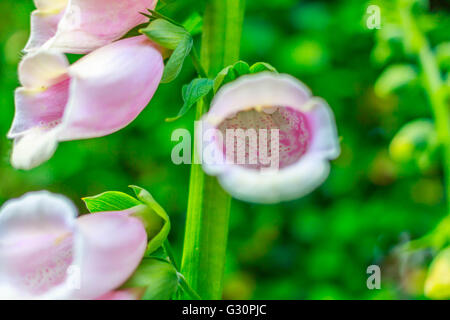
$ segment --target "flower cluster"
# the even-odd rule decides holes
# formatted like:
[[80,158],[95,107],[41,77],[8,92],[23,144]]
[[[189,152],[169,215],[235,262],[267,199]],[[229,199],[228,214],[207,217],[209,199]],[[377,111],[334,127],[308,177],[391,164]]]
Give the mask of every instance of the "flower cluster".
[[[94,1],[64,0],[53,1],[47,0],[35,0],[37,10],[32,13],[31,35],[25,50],[26,54],[19,65],[19,79],[22,86],[15,93],[16,112],[8,137],[15,140],[11,161],[14,167],[21,169],[31,169],[52,157],[59,141],[82,139],[104,136],[119,130],[129,124],[146,107],[156,90],[163,74],[164,65],[161,49],[144,36],[140,36],[118,40],[134,27],[144,22],[147,18],[139,12],[155,8],[156,0],[135,0],[131,1],[111,0]],[[71,65],[64,53],[89,53]]]

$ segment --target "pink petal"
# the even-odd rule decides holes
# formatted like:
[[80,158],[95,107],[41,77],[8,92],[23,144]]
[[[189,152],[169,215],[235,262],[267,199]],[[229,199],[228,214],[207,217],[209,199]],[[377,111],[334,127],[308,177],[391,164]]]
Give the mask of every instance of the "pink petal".
[[63,283],[66,278],[66,270],[73,260],[73,254],[76,209],[70,201],[64,197],[51,194],[47,192],[37,192],[25,195],[21,198],[6,202],[1,210],[0,219],[0,283],[10,288],[0,293],[7,298],[21,298],[41,296]]
[[158,48],[144,36],[140,36],[115,42],[93,52],[79,60],[69,68],[65,54],[42,50],[26,55],[19,68],[19,77],[23,87],[16,90],[16,112],[8,137],[16,140],[12,160],[14,167],[22,169],[30,169],[49,159],[53,155],[58,141],[99,137],[118,131],[133,121],[151,100],[160,82],[164,67],[163,58]]
[[71,140],[104,136],[120,130],[134,120],[147,105],[153,96],[160,82],[164,67],[162,55],[144,35],[119,41],[97,50],[86,56],[70,67],[69,73],[72,79],[70,91],[70,98],[62,122],[62,127],[59,140]]
[[24,51],[29,52],[39,49],[41,47],[55,35],[59,23],[64,13],[64,7],[57,9],[49,9],[49,11],[39,10],[34,11],[31,15],[31,28],[30,37],[25,47]]
[[134,210],[92,214],[75,219],[76,209],[70,201],[64,197],[46,192],[34,192],[26,195],[20,199],[8,201],[0,210],[0,298],[29,299],[93,299],[100,297],[117,288],[130,277],[142,259],[147,243],[147,236],[141,220],[129,216]]
[[103,295],[117,288],[129,278],[139,264],[144,254],[147,243],[147,237],[144,226],[140,220],[134,217],[130,217],[124,213],[111,212],[107,213],[99,213],[86,215],[77,219],[77,224],[83,240],[83,250],[80,265],[81,275],[80,290],[75,290],[70,298],[83,299],[94,299]]
[[69,91],[70,79],[66,79],[61,82],[54,85],[42,91],[28,90],[24,88],[17,89],[15,93],[15,102],[16,108],[15,115],[12,126],[8,135],[9,138],[15,138],[26,133],[26,131],[36,127],[45,128],[49,129],[57,125],[60,121],[63,115],[69,96]]
[[138,289],[127,289],[129,290],[124,290],[112,291],[96,299],[97,300],[139,300],[140,295],[141,295]]
[[137,25],[144,23],[149,20],[140,12],[147,12],[147,9],[154,9],[158,0],[131,0],[127,1],[119,0],[71,0],[63,18],[59,24],[55,37],[49,41],[48,46],[68,53],[87,53],[120,38]]

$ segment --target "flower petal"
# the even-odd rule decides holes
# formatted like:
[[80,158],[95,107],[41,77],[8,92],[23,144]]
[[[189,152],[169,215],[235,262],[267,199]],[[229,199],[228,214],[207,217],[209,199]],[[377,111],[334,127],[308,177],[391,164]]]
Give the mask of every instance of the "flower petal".
[[34,168],[51,158],[56,150],[58,144],[57,135],[58,130],[54,129],[48,130],[36,127],[27,131],[25,135],[15,139],[11,158],[11,162],[14,168],[18,169],[29,170]]
[[97,300],[139,300],[139,296],[142,294],[138,293],[139,289],[129,289],[127,290],[122,290],[112,291],[96,299]]
[[70,0],[66,11],[62,19],[59,24],[55,37],[51,39],[47,45],[52,48],[68,53],[87,53],[105,45],[120,38],[134,27],[149,20],[140,12],[145,12],[149,9],[154,9],[157,2],[156,0],[132,0],[128,1],[118,0]]
[[81,271],[80,289],[73,292],[72,299],[94,299],[103,295],[117,288],[129,278],[139,264],[144,254],[147,243],[147,237],[144,226],[141,221],[122,212],[108,212],[102,213],[88,214],[77,219],[77,224],[83,240],[83,249],[82,256],[79,267]]
[[86,56],[70,67],[71,83],[70,96],[62,122],[60,140],[71,140],[103,136],[117,131],[126,126],[135,119],[138,115],[147,105],[156,91],[162,76],[164,66],[162,55],[144,35],[119,41],[97,50]]
[[293,108],[303,112],[306,111],[304,107],[311,96],[310,90],[300,81],[288,75],[277,75],[267,72],[263,72],[258,74],[243,76],[237,80],[230,83],[221,88],[212,102],[210,111],[205,119],[215,125],[218,124],[228,117],[242,111],[257,107],[265,107],[284,106]]
[[57,30],[58,24],[63,16],[64,12],[64,7],[57,9],[51,9],[35,10],[31,15],[31,26],[30,37],[25,47],[24,52],[31,52],[40,48],[55,35]]
[[226,167],[227,169],[219,175],[219,182],[233,197],[245,201],[270,204],[285,201],[289,201],[304,196],[312,191],[325,181],[329,173],[329,162],[320,158],[311,156],[306,156],[294,165],[278,170],[269,171],[250,170],[236,165]]
[[29,89],[41,90],[46,88],[61,81],[62,78],[66,77],[69,65],[69,63],[65,55],[51,50],[42,50],[26,55],[19,65],[19,78],[21,85]]
[[52,11],[60,9],[65,7],[67,4],[69,0],[34,0],[35,5],[38,10],[47,11]]
[[28,130],[39,127],[45,129],[49,129],[57,125],[61,120],[68,100],[70,79],[66,79],[59,83],[41,91],[29,90],[22,88],[17,89],[15,93],[15,105],[16,107],[14,119],[10,130],[8,134],[8,138],[16,138],[25,134]]
[[1,209],[0,220],[0,281],[2,288],[0,295],[5,298],[33,298],[42,296],[59,287],[66,280],[66,270],[73,260],[72,251],[74,242],[75,218],[77,214],[77,210],[69,200],[61,196],[42,191],[28,194],[20,198],[6,202]]
[[332,111],[328,104],[323,99],[317,98],[312,98],[310,102],[310,109],[308,113],[309,122],[311,126],[311,130],[314,134],[311,143],[309,152],[313,152],[322,155],[324,158],[332,160],[337,158],[340,153],[340,148],[339,139],[337,131],[335,119]]

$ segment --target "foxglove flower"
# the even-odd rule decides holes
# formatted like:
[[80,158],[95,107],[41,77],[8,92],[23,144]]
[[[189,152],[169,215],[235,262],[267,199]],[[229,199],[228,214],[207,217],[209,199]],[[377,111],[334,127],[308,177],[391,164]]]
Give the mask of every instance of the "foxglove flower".
[[143,257],[147,243],[147,236],[143,223],[137,218],[131,216],[140,206],[123,211],[89,214],[76,218],[77,210],[69,200],[62,196],[42,191],[28,194],[21,198],[7,201],[0,210],[0,298],[7,299],[95,299],[106,295],[121,285],[131,276]]
[[127,290],[122,290],[112,291],[96,299],[97,300],[139,300],[143,293],[141,291],[143,290],[137,289],[125,289]]
[[35,0],[36,10],[32,13],[31,24],[31,35],[25,49],[26,52],[31,52],[40,48],[53,49],[67,53],[87,53],[105,45],[120,38],[134,27],[149,20],[141,12],[155,8],[157,0],[130,0],[126,1],[120,0]]
[[[202,134],[198,135],[203,157],[202,161],[204,170],[209,174],[218,176],[221,185],[233,196],[242,200],[260,203],[272,203],[291,200],[307,194],[324,182],[330,171],[329,160],[338,157],[340,150],[334,117],[327,103],[321,99],[312,97],[308,88],[302,83],[291,76],[272,73],[261,73],[256,75],[245,76],[221,88],[213,101],[209,111],[202,120]],[[243,155],[246,160],[241,162],[238,157]],[[239,140],[239,128],[243,136]]]
[[92,52],[70,66],[64,54],[43,50],[25,56],[19,67],[19,76],[22,87],[15,91],[16,112],[8,137],[15,140],[11,159],[13,166],[20,169],[30,169],[49,159],[53,154],[59,141],[63,141],[99,137],[115,132],[131,123],[150,101],[158,86],[162,76],[164,66],[162,56],[157,47],[144,36],[139,36],[118,41]]

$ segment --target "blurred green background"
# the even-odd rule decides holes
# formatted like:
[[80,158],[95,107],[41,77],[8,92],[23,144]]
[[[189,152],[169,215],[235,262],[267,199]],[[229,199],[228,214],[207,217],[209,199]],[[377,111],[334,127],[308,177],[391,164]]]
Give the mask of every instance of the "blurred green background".
[[[382,97],[375,95],[374,84],[386,65],[403,61],[401,45],[394,41],[388,43],[380,42],[375,32],[366,27],[366,10],[369,3],[358,0],[335,1],[263,0],[248,0],[241,57],[250,63],[265,61],[275,66],[279,71],[292,74],[306,83],[317,96],[324,97],[335,112],[343,153],[333,164],[331,174],[326,183],[312,194],[296,201],[272,206],[253,205],[233,200],[224,296],[228,299],[373,299],[422,298],[423,267],[419,266],[411,272],[400,272],[398,262],[391,262],[392,249],[402,242],[422,236],[431,230],[445,214],[441,170],[405,170],[391,159],[388,152],[389,143],[400,128],[412,119],[431,116],[429,105],[420,85],[414,82],[392,95]],[[135,184],[148,189],[173,218],[173,228],[170,238],[177,252],[181,252],[188,192],[189,165],[176,166],[170,161],[171,149],[176,143],[170,139],[173,130],[182,127],[192,129],[193,113],[175,123],[166,123],[164,119],[177,113],[182,103],[180,88],[194,76],[193,66],[188,62],[177,82],[160,86],[154,98],[137,120],[121,131],[103,138],[61,143],[54,157],[44,165],[29,172],[16,171],[9,164],[11,144],[5,137],[14,115],[13,91],[18,85],[16,68],[29,33],[29,16],[34,7],[31,0],[1,0],[0,5],[0,103],[1,107],[0,136],[0,203],[29,191],[45,189],[66,195],[76,202],[82,213],[87,212],[80,198],[111,190],[128,191],[126,185]],[[432,7],[422,17],[432,46],[450,40],[449,1],[432,1]],[[372,264],[382,264],[382,290],[368,290],[366,268]],[[192,1],[178,1],[164,9],[164,13],[181,21],[192,11]]]

